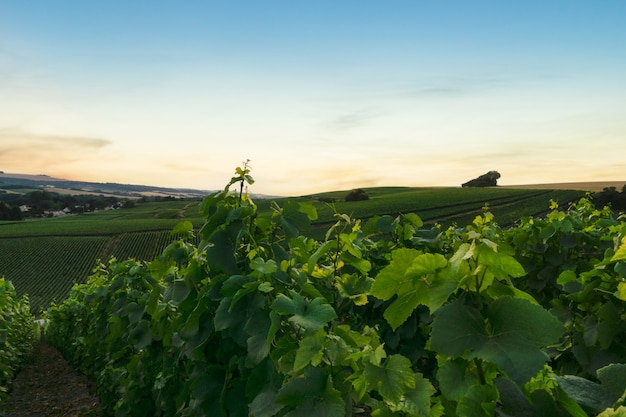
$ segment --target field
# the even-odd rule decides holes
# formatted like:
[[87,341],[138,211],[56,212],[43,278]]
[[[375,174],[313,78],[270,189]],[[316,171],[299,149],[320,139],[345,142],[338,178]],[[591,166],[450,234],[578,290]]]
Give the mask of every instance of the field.
[[[13,282],[18,294],[28,294],[35,314],[53,302],[63,301],[74,283],[83,283],[99,261],[106,262],[109,258],[147,260],[154,259],[172,240],[171,229],[182,220],[190,220],[197,229],[203,222],[198,200],[177,200],[143,203],[138,203],[135,208],[111,210],[52,219],[0,223],[0,274]],[[540,214],[548,210],[551,199],[565,205],[583,196],[585,192],[577,190],[518,189],[514,188],[433,188],[382,187],[364,189],[371,199],[354,203],[341,201],[348,191],[339,191],[306,196],[268,200],[257,200],[261,216],[271,216],[271,201],[275,201],[281,206],[287,201],[310,202],[317,208],[319,219],[312,224],[311,236],[322,240],[327,227],[335,222],[334,213],[340,213],[363,219],[381,215],[396,215],[400,213],[417,213],[428,226],[438,223],[445,227],[454,224],[466,225],[487,206],[501,226],[512,225],[523,216]]]

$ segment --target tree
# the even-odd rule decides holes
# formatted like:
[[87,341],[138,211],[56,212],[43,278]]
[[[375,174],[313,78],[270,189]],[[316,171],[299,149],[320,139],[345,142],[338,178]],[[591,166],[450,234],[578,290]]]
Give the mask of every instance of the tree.
[[489,171],[489,172],[467,182],[462,184],[462,187],[484,187],[497,186],[497,181],[501,176],[499,172],[495,171]]
[[605,187],[602,192],[594,193],[594,203],[596,207],[601,208],[605,206],[610,206],[614,210],[618,211],[622,211],[626,210],[626,183],[622,188],[621,192],[617,191],[617,188],[613,186],[609,187]]
[[370,199],[366,192],[362,189],[354,189],[347,194],[345,198],[345,201],[362,201]]

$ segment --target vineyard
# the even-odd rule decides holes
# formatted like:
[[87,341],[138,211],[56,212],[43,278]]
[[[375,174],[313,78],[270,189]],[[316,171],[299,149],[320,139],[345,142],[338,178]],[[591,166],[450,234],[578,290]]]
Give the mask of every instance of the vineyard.
[[253,416],[257,417],[428,416],[624,416],[626,408],[626,223],[607,209],[598,210],[585,197],[564,210],[554,202],[543,217],[526,216],[504,229],[490,211],[480,212],[467,226],[428,227],[416,213],[374,216],[365,221],[339,213],[320,241],[305,234],[320,217],[313,203],[291,200],[262,217],[248,196],[229,193],[229,186],[253,182],[244,166],[223,191],[207,197],[201,205],[207,220],[198,232],[189,221],[176,226],[177,239],[152,261],[114,260],[101,264],[85,284],[75,286],[66,301],[47,310],[46,339],[58,347],[71,363],[97,381],[104,416]]
[[30,312],[28,299],[24,296],[18,298],[12,283],[0,277],[0,405],[8,394],[8,388],[16,373],[28,357],[39,337],[39,327],[34,321]]
[[[131,209],[110,210],[52,219],[23,222],[7,222],[0,225],[0,274],[13,282],[19,295],[28,294],[33,312],[38,314],[54,301],[59,302],[65,299],[74,283],[83,283],[97,265],[98,260],[106,263],[111,256],[121,260],[128,258],[145,261],[155,258],[174,239],[169,232],[182,220],[190,221],[197,231],[204,222],[199,201],[180,200],[142,203]],[[335,213],[346,213],[353,217],[365,220],[374,216],[418,212],[426,224],[440,223],[444,226],[454,224],[468,224],[487,204],[503,225],[510,225],[527,215],[534,215],[546,210],[551,199],[566,204],[581,197],[584,192],[567,190],[528,190],[497,188],[478,189],[384,187],[365,189],[371,197],[369,201],[349,202],[342,201],[346,191],[319,194],[310,196],[257,201],[259,219],[271,219],[273,205],[308,203],[316,209],[318,216],[312,223],[311,229],[303,232],[306,236],[323,239],[327,229],[336,221]],[[338,200],[329,205],[328,200]]]

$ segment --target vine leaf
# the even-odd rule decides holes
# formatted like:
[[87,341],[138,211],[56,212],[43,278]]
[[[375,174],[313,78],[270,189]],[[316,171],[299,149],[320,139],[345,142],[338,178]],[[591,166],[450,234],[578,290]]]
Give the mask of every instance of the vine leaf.
[[475,374],[470,373],[468,369],[468,363],[465,359],[457,358],[445,362],[440,366],[437,372],[437,381],[439,382],[441,391],[445,398],[453,401],[457,401],[467,394],[471,386],[475,385],[479,382]]
[[397,354],[391,356],[381,365],[377,365],[367,362],[363,373],[367,386],[378,391],[384,399],[396,405],[408,390],[416,388],[415,374],[411,368],[411,361],[402,355]]
[[191,292],[190,289],[184,280],[178,279],[170,283],[165,290],[164,297],[164,301],[168,302],[172,302],[176,307],[187,298]]
[[285,417],[343,417],[345,414],[345,404],[339,391],[333,387],[331,375],[318,368],[308,368],[305,372],[303,377],[297,377],[293,378],[283,385],[279,391],[275,401],[289,407],[293,409],[286,414]]
[[419,373],[414,374],[415,383],[415,387],[407,391],[404,395],[397,409],[406,412],[407,414],[419,417],[426,417],[430,416],[431,404],[431,397],[436,391],[432,384]]
[[257,395],[254,399],[249,406],[250,415],[254,417],[272,417],[282,409],[284,405],[274,402],[278,394],[273,391],[264,391]]
[[566,394],[588,410],[596,413],[613,406],[626,392],[626,364],[611,364],[597,370],[597,376],[601,384],[573,375],[568,375],[556,378],[560,386]]
[[313,366],[316,366],[320,364],[322,360],[324,343],[326,339],[326,332],[320,329],[320,330],[313,334],[305,337],[300,341],[300,345],[296,353],[293,371],[297,372],[305,368],[309,363]]
[[622,238],[620,246],[611,259],[612,262],[623,260],[626,260],[626,236]]
[[459,401],[456,412],[460,416],[487,417],[491,417],[495,415],[496,402],[499,398],[498,390],[495,386],[483,385],[473,385],[465,396]]
[[271,307],[275,311],[279,314],[292,316],[287,319],[291,322],[300,326],[307,330],[315,331],[321,329],[330,321],[336,318],[337,316],[333,308],[328,304],[326,300],[320,297],[315,298],[309,301],[293,290],[290,293],[291,299],[283,294],[279,294]]
[[286,235],[291,238],[298,236],[300,231],[305,231],[310,229],[310,220],[309,216],[313,214],[308,206],[303,207],[298,203],[290,201],[283,206],[280,222],[284,229]]
[[518,383],[524,383],[539,372],[548,358],[541,348],[557,341],[564,332],[563,325],[550,313],[541,307],[523,299],[504,297],[494,301],[488,308],[484,317],[477,309],[463,304],[458,300],[440,309],[433,320],[431,338],[431,348],[438,353],[454,357],[464,356],[468,359],[480,358],[494,363],[513,380]]
[[237,266],[234,254],[236,251],[234,246],[228,234],[225,230],[219,229],[213,233],[206,243],[206,258],[211,268],[217,271],[222,271],[231,275],[237,274],[239,270]]
[[498,277],[503,278],[507,275],[513,277],[521,277],[527,274],[526,272],[521,264],[513,257],[504,253],[494,251],[493,249],[488,246],[482,246],[478,246],[478,259],[480,263],[490,267],[493,273]]
[[262,310],[259,310],[250,316],[245,325],[244,329],[249,336],[247,340],[248,357],[255,365],[259,363],[269,354],[272,342],[276,331],[272,332],[272,324],[271,319],[267,312]]
[[399,249],[393,252],[393,261],[379,273],[370,290],[371,294],[383,300],[388,300],[397,295],[397,297],[384,312],[384,317],[394,330],[404,323],[419,305],[427,305],[432,312],[437,310],[457,288],[459,268],[453,268],[442,254],[425,254],[413,249]]
[[622,282],[618,284],[617,291],[615,292],[615,296],[619,299],[623,301],[626,301],[626,282]]

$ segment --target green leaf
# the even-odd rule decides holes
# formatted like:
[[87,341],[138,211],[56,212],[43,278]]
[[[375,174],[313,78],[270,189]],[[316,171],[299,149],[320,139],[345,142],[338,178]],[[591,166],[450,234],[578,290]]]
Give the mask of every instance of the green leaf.
[[305,337],[300,341],[298,351],[297,349],[294,365],[293,372],[298,372],[303,369],[308,365],[316,366],[320,364],[322,360],[323,354],[324,343],[326,339],[326,332],[321,329],[320,330],[310,335]]
[[383,300],[388,300],[398,293],[400,289],[410,281],[408,277],[405,276],[407,269],[411,266],[413,261],[421,252],[414,249],[403,248],[392,251],[392,260],[390,264],[381,270],[381,271],[376,277],[369,292],[376,297]]
[[130,338],[133,342],[136,349],[139,350],[145,349],[152,341],[152,334],[151,334],[149,322],[145,320],[141,320],[129,333]]
[[281,293],[274,302],[271,307],[276,312],[283,315],[291,315],[288,320],[308,330],[315,331],[321,329],[330,321],[336,318],[337,316],[333,308],[329,305],[325,299],[318,297],[309,301],[294,291],[290,291],[291,298],[290,298]]
[[421,302],[419,290],[418,288],[408,291],[405,290],[398,298],[391,303],[384,312],[383,315],[393,330],[395,330],[406,321]]
[[488,338],[485,327],[484,319],[478,310],[466,305],[459,301],[455,301],[439,309],[435,315],[432,325],[431,338],[431,349],[447,356],[457,357],[461,356],[464,352],[474,350],[485,344]]
[[488,319],[492,326],[493,335],[508,335],[514,332],[519,334],[521,338],[525,339],[534,346],[540,347],[549,345],[558,341],[565,330],[561,322],[551,313],[540,306],[523,299],[507,297],[495,300],[489,307],[488,312]]
[[478,262],[480,263],[496,269],[495,275],[500,278],[504,278],[502,275],[513,277],[521,277],[527,274],[526,272],[521,264],[514,258],[512,256],[497,252],[488,246],[481,246],[483,245],[477,247],[478,253]]
[[193,231],[193,223],[187,220],[184,221],[180,222],[173,228],[171,235],[186,234],[190,232]]
[[176,306],[183,302],[189,295],[191,291],[185,281],[181,279],[177,279],[172,282],[166,287],[164,295],[164,302],[170,302]]
[[[498,389],[502,406],[501,405],[502,416],[507,415],[519,417],[535,417],[537,414],[533,412],[533,407],[520,387],[510,379],[500,376],[494,380],[495,385]],[[581,416],[574,416],[577,417],[583,417]],[[589,417],[585,415],[584,417]]]
[[285,406],[277,403],[275,400],[278,394],[273,391],[264,391],[257,395],[254,399],[249,406],[250,416],[255,417],[271,417],[277,414]]
[[415,387],[407,391],[404,395],[397,409],[405,412],[412,416],[421,417],[429,417],[430,411],[431,397],[435,394],[436,390],[430,382],[419,373],[414,375],[415,383]]
[[498,391],[495,386],[489,385],[475,385],[471,387],[466,396],[459,401],[457,406],[456,413],[458,416],[479,417],[494,417],[496,405],[499,398]]
[[417,214],[413,213],[409,213],[404,215],[403,214],[403,218],[418,228],[423,226],[423,222],[422,220]]
[[556,229],[554,225],[552,224],[547,224],[540,232],[540,236],[544,243],[549,239],[556,233]]
[[626,282],[622,282],[618,284],[617,289],[617,290],[614,295],[619,299],[623,301],[626,301]]
[[339,391],[334,388],[331,376],[323,370],[318,368],[308,368],[302,377],[294,377],[282,386],[276,398],[276,402],[292,408],[284,417],[343,417],[345,414],[345,404]]
[[616,408],[609,408],[605,410],[601,413],[596,416],[597,417],[626,417],[626,406],[620,406]]
[[522,338],[520,334],[513,331],[512,335],[504,333],[489,337],[484,344],[474,351],[467,355],[468,359],[480,358],[496,364],[507,376],[519,384],[523,384],[529,380],[541,370],[548,359],[548,356],[543,351]]
[[300,204],[289,200],[283,207],[280,222],[284,229],[286,235],[291,238],[298,236],[300,231],[305,231],[310,229],[310,221],[308,215],[300,210]]
[[226,231],[218,228],[210,237],[205,248],[207,261],[210,269],[217,272],[222,271],[230,275],[234,275],[238,273],[238,269],[235,258],[235,248]]
[[626,236],[622,238],[620,245],[618,249],[612,257],[611,260],[613,262],[624,260],[626,260]]
[[394,231],[395,226],[394,219],[392,216],[388,215],[383,215],[376,219],[376,226],[380,232],[385,233],[390,233]]
[[577,276],[575,272],[571,270],[566,270],[562,272],[561,272],[558,277],[556,282],[560,285],[564,286],[570,282],[576,282],[577,280]]
[[561,389],[571,398],[588,410],[597,413],[613,406],[617,398],[599,384],[588,380],[584,378],[572,375],[558,376],[556,379]]
[[232,328],[241,328],[244,324],[246,317],[245,312],[239,309],[230,310],[232,299],[228,297],[221,300],[214,317],[215,330],[220,331]]
[[272,324],[268,312],[260,310],[251,315],[245,325],[244,330],[251,336],[247,339],[248,357],[254,365],[258,364],[269,354],[272,340],[274,335],[269,334]]
[[457,289],[462,277],[465,276],[469,269],[466,270],[467,264],[463,262],[464,267],[457,269],[451,265],[437,272],[429,283],[424,282],[423,286],[427,287],[422,292],[422,304],[426,305],[433,315],[449,298]]
[[421,254],[414,258],[406,273],[408,275],[414,279],[418,279],[425,275],[434,273],[443,268],[447,265],[447,260],[442,254],[432,254],[428,253],[426,254]]
[[465,396],[471,386],[479,383],[478,379],[474,373],[468,373],[468,362],[461,358],[456,358],[445,362],[437,369],[437,381],[439,382],[441,391],[445,398],[449,400],[456,401]]
[[129,321],[132,325],[133,324],[137,323],[143,316],[145,309],[144,307],[135,302],[129,302],[126,307],[128,314]]
[[318,216],[317,211],[315,207],[312,203],[308,202],[300,202],[299,205],[299,211],[306,214],[309,220],[313,221],[318,219]]
[[457,288],[458,275],[454,273],[454,268],[450,267],[447,271],[442,272],[448,265],[447,260],[440,254],[422,254],[417,251],[409,249],[400,249],[393,252],[394,257],[390,265],[384,268],[376,278],[370,290],[371,294],[385,300],[397,295],[399,297],[384,311],[384,317],[394,330],[407,320],[419,304],[429,306],[432,312],[437,310]]
[[250,268],[263,274],[268,275],[273,273],[277,271],[277,266],[276,262],[272,259],[266,261],[261,258],[257,257],[250,262]]
[[572,417],[588,417],[588,415],[577,402],[568,395],[562,388],[557,386],[556,391],[556,395],[558,400],[558,404],[560,405],[568,411]]
[[415,374],[411,368],[411,361],[402,355],[397,354],[391,356],[381,365],[376,365],[368,362],[365,364],[364,377],[368,388],[377,390],[385,400],[395,404],[399,403],[403,395],[411,389],[416,388],[416,383]]
[[367,295],[374,280],[365,275],[357,274],[345,274],[336,280],[335,285],[339,291],[339,292],[342,297],[351,299],[357,305],[364,305],[368,303]]
[[336,246],[336,241],[327,241],[322,245],[309,257],[307,265],[308,272],[311,273],[314,271],[315,266],[321,257],[329,251],[332,247]]
[[615,402],[623,395],[626,393],[626,364],[614,363],[598,369],[597,374],[598,378],[601,382],[602,387],[615,398]]
[[458,300],[440,309],[433,320],[431,336],[431,349],[448,356],[458,357],[464,354],[467,359],[480,358],[494,363],[513,380],[519,383],[526,382],[540,371],[548,357],[540,348],[556,342],[564,331],[563,325],[550,313],[541,307],[522,299],[506,297],[495,300],[490,306],[484,319],[477,309],[463,304]]

